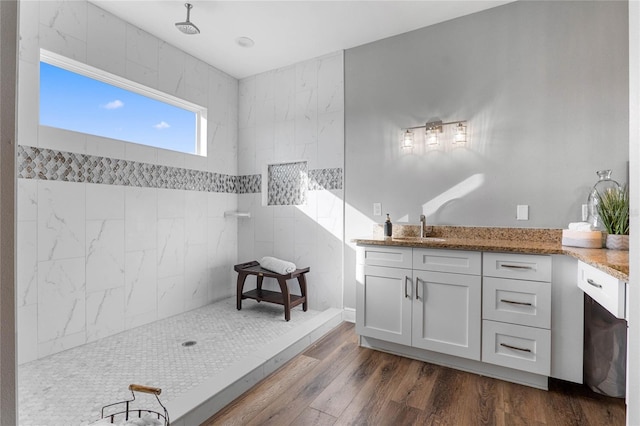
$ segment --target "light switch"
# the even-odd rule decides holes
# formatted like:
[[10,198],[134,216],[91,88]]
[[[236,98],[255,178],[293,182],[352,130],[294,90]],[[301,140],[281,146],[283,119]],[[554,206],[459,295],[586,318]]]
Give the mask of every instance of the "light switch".
[[519,220],[529,220],[529,206],[527,205],[517,205],[517,214],[516,219]]
[[586,221],[588,218],[588,205],[586,204],[582,204],[582,221]]
[[381,203],[374,203],[373,206],[373,215],[376,216],[381,216]]

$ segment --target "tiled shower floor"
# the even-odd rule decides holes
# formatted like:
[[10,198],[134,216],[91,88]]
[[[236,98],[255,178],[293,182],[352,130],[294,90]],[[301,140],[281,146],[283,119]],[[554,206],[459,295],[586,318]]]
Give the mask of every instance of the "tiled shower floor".
[[[100,410],[103,405],[129,398],[128,384],[133,383],[161,387],[160,400],[170,407],[172,401],[187,396],[205,382],[230,369],[245,358],[257,355],[274,342],[296,333],[295,329],[307,327],[322,316],[322,312],[312,311],[302,312],[301,307],[292,309],[290,322],[284,321],[282,306],[245,300],[241,311],[236,310],[234,297],[176,316],[168,318],[19,366],[18,373],[19,425],[26,426],[87,425],[100,418]],[[155,410],[159,408],[155,399],[147,400],[145,394],[136,394],[138,400]],[[185,347],[182,343],[189,340],[196,340],[196,345]]]

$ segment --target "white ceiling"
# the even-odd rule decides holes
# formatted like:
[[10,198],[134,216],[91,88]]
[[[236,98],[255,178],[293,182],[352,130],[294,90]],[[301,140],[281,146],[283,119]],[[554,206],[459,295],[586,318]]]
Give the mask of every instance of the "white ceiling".
[[[185,21],[186,9],[182,0],[89,0],[94,4],[192,55],[237,78],[242,78],[289,65],[329,53],[350,48],[504,4],[511,1],[488,0],[406,1],[393,0],[361,1],[354,0],[336,1],[238,1],[192,0],[191,20],[202,32],[198,35],[184,35],[175,28],[174,23]],[[241,36],[250,37],[256,44],[250,48],[242,48],[234,41]]]

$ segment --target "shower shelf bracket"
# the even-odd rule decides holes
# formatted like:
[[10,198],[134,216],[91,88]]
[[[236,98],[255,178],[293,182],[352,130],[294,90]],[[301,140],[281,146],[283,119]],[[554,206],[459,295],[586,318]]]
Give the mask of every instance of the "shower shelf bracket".
[[224,217],[230,217],[245,218],[249,218],[251,217],[251,213],[250,212],[230,211],[225,211],[224,213]]

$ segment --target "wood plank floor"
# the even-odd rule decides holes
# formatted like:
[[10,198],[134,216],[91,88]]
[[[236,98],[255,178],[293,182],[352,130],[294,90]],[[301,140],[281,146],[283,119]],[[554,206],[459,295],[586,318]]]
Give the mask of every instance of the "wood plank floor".
[[606,397],[592,392],[585,386],[551,379],[549,391],[544,391],[359,347],[353,324],[343,323],[326,336],[205,422],[202,426],[221,425],[433,425],[612,425],[625,425],[625,400]]

